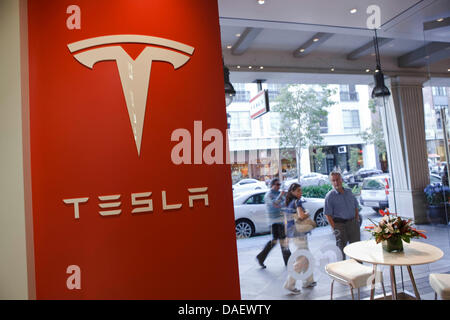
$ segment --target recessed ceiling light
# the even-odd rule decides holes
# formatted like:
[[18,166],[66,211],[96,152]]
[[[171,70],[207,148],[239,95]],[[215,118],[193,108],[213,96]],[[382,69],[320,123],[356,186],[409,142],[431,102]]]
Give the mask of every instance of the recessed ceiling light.
[[369,71],[370,73],[370,69],[369,69],[364,70],[368,73]]
[[236,33],[236,37],[240,37],[242,35],[238,33],[237,35]]
[[265,3],[265,0],[258,0],[258,2],[257,0],[258,4],[262,5],[263,4]]
[[250,69],[252,69],[252,66],[247,67]]
[[303,48],[298,51],[303,52],[306,50],[304,49]]
[[264,69],[264,67],[262,66],[260,66],[260,69]]
[[336,70],[332,67],[331,70],[333,72]]
[[354,8],[350,10],[350,13],[353,14],[357,12],[357,9]]
[[231,49],[232,47],[232,45],[227,45],[227,49]]
[[319,41],[319,38],[314,38],[313,41],[315,42]]
[[450,68],[448,68],[447,71],[450,72]]
[[442,22],[444,19],[445,18],[440,18],[435,21],[439,22]]
[[242,68],[238,65],[237,68],[238,69]]

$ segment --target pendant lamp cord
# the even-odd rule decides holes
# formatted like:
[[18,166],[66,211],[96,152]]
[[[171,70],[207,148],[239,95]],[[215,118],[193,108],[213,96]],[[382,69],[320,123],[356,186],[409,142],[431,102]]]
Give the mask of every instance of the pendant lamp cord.
[[376,63],[378,67],[379,65],[381,69],[381,67],[380,56],[378,42],[377,32],[375,28],[374,30],[375,34],[374,41],[374,45],[376,57]]
[[[385,98],[383,95],[383,103],[385,119],[386,127],[386,134],[388,142],[388,148],[389,150],[388,155],[390,163],[389,172],[390,172],[392,189],[394,204],[394,214],[397,215],[396,198],[395,191],[395,187],[394,174],[392,166],[391,144],[391,140],[389,136],[388,119],[387,114],[387,110]],[[379,72],[381,72],[381,65],[379,49],[378,42],[377,32],[375,28],[374,30],[375,34],[374,41],[374,45],[376,57],[377,69],[378,67],[380,68]]]

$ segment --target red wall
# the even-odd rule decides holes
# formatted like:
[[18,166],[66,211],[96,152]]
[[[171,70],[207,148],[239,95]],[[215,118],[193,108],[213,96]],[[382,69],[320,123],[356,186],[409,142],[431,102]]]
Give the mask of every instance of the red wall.
[[[171,160],[171,150],[178,142],[171,142],[171,133],[178,128],[186,128],[194,135],[194,120],[202,121],[203,129],[219,128],[225,136],[226,118],[217,1],[195,0],[126,1],[122,0],[80,0],[74,1],[28,0],[30,103],[30,132],[36,289],[36,299],[240,299],[231,185],[230,167],[226,165],[174,165]],[[190,60],[176,71],[170,63],[152,62],[141,149],[138,157],[116,62],[112,61],[98,62],[91,70],[76,60],[66,45],[85,39],[116,34],[135,34],[166,38],[186,44],[195,48]],[[101,216],[98,196],[121,194],[121,214],[113,216]],[[153,213],[132,213],[131,193],[152,192]],[[81,29],[69,30],[66,25],[68,5],[78,5],[81,10]],[[197,199],[190,209],[188,188],[208,187],[209,207]],[[65,283],[70,275],[66,271],[71,264],[81,268],[81,289],[69,289]],[[88,202],[80,204],[79,219],[74,218],[74,205],[64,204],[63,199],[89,197]],[[167,192],[168,204],[181,203],[182,208],[174,210],[162,210],[162,190]],[[145,45],[130,44],[122,46],[133,57],[138,55]]]

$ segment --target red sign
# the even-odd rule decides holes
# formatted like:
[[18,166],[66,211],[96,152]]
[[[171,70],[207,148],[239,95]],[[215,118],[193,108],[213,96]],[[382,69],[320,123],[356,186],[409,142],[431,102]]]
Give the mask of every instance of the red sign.
[[[28,0],[30,112],[30,134],[36,293],[37,299],[240,299],[230,168],[225,164],[175,164],[170,157],[174,143],[170,134],[181,127],[193,133],[194,121],[201,121],[203,130],[217,128],[226,136],[226,114],[217,3],[213,1],[145,0],[128,1],[86,0],[70,1]],[[204,141],[196,150],[207,145]]]

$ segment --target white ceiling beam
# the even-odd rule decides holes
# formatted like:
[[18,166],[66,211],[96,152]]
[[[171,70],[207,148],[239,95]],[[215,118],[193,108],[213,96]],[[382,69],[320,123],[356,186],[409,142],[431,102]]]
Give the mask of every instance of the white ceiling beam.
[[307,41],[300,46],[293,52],[293,56],[297,58],[300,58],[305,56],[309,54],[315,50],[327,40],[335,34],[331,33],[325,33],[319,32],[321,33],[317,33]]
[[[374,43],[375,42],[371,41],[356,49],[348,54],[347,57],[348,60],[356,60],[362,57],[372,53],[374,52]],[[378,38],[378,46],[381,47],[386,44],[392,41],[394,39],[386,38]]]
[[422,67],[439,61],[445,59],[450,58],[450,43],[446,42],[432,42],[415,50],[410,52],[403,55],[398,58],[398,66],[402,68],[407,67]]
[[233,46],[231,49],[231,53],[234,55],[241,55],[246,51],[248,50],[252,43],[255,39],[261,32],[264,28],[259,28],[247,27],[244,31],[240,36],[238,40]]
[[450,25],[450,17],[445,17],[447,18],[442,18],[442,20],[440,21],[436,20],[428,21],[423,23],[423,29],[424,31],[428,31],[442,28],[449,27]]

